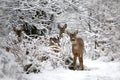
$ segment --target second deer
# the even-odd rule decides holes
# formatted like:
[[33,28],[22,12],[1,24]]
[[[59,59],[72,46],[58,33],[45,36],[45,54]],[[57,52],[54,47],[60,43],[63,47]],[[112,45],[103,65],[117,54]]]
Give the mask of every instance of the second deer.
[[67,24],[66,24],[62,27],[61,28],[60,24],[58,24],[59,34],[59,36],[55,37],[51,37],[50,40],[50,45],[54,45],[56,43],[60,46],[59,44],[60,40],[63,36],[63,33],[65,33],[65,29],[67,28]]
[[59,34],[59,38],[62,38],[63,37],[63,33],[65,33],[65,29],[67,28],[67,24],[66,24],[62,27],[61,28],[60,24],[58,24]]

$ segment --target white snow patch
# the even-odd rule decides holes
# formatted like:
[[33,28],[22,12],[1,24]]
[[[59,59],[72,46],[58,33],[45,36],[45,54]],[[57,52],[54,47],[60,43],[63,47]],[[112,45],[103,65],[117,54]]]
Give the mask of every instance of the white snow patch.
[[54,70],[45,71],[41,73],[35,74],[33,74],[33,73],[23,76],[29,80],[120,80],[120,63],[118,62],[107,62],[109,63],[97,61],[93,61],[86,59],[88,60],[84,60],[85,69],[87,69],[83,71],[77,70],[74,71],[72,70],[62,68],[58,68]]

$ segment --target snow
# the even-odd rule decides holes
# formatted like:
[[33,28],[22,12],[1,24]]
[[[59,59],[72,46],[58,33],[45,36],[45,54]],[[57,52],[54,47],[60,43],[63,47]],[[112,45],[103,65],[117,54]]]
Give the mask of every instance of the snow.
[[93,61],[88,59],[85,59],[84,61],[85,69],[84,71],[76,70],[75,71],[67,69],[61,68],[60,67],[54,70],[49,70],[36,74],[32,73],[30,74],[25,74],[24,77],[29,80],[120,80],[120,62],[102,62],[98,60]]

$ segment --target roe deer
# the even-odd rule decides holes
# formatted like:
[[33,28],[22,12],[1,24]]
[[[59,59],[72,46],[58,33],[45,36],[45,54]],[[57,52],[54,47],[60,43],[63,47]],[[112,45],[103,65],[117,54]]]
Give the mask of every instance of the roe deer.
[[56,42],[60,47],[60,45],[59,44],[61,36],[62,37],[63,37],[63,33],[65,33],[65,29],[67,28],[67,24],[65,24],[62,28],[58,23],[58,28],[60,32],[59,33],[59,38],[58,35],[56,39],[56,37],[51,38],[53,37],[50,38],[50,45],[55,45]]
[[59,38],[62,38],[63,37],[63,33],[65,33],[65,29],[67,28],[67,24],[65,24],[62,28],[58,23],[58,28],[60,32],[59,33]]
[[83,40],[80,38],[78,38],[76,37],[78,33],[78,31],[77,31],[73,33],[71,33],[67,32],[67,33],[70,37],[70,41],[72,42],[72,52],[74,57],[73,62],[73,67],[75,71],[76,69],[76,61],[78,57],[80,65],[80,70],[83,70],[84,69],[83,62],[83,56],[84,44]]

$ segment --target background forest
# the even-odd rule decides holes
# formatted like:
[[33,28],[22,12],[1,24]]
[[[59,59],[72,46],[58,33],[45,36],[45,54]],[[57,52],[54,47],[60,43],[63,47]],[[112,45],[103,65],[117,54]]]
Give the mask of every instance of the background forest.
[[[51,46],[50,43],[50,38],[52,37],[58,38],[60,32],[58,26],[59,25],[63,27],[66,23],[67,24],[67,28],[65,30],[70,32],[74,32],[78,30],[78,36],[76,37],[81,37],[84,41],[85,46],[83,47],[85,48],[84,53],[84,59],[90,59],[91,61],[98,60],[104,62],[119,62],[120,60],[120,6],[120,0],[0,0],[0,55],[0,79],[6,80],[7,79],[8,80],[7,77],[10,77],[10,80],[31,80],[26,78],[25,78],[22,73],[26,74],[33,73],[41,73],[48,70],[53,70],[57,68],[62,67],[66,69],[69,67],[72,62],[72,58],[71,43],[69,37],[65,32],[60,40],[59,38],[59,44],[55,43],[55,44]],[[21,38],[18,38],[18,36],[16,32],[15,33],[15,29],[19,30],[20,28],[24,29],[21,34]],[[108,80],[106,79],[93,79],[96,80]],[[84,79],[87,80],[93,80],[91,79]],[[118,79],[114,79],[112,80],[116,80]],[[112,79],[107,79],[110,80]]]

